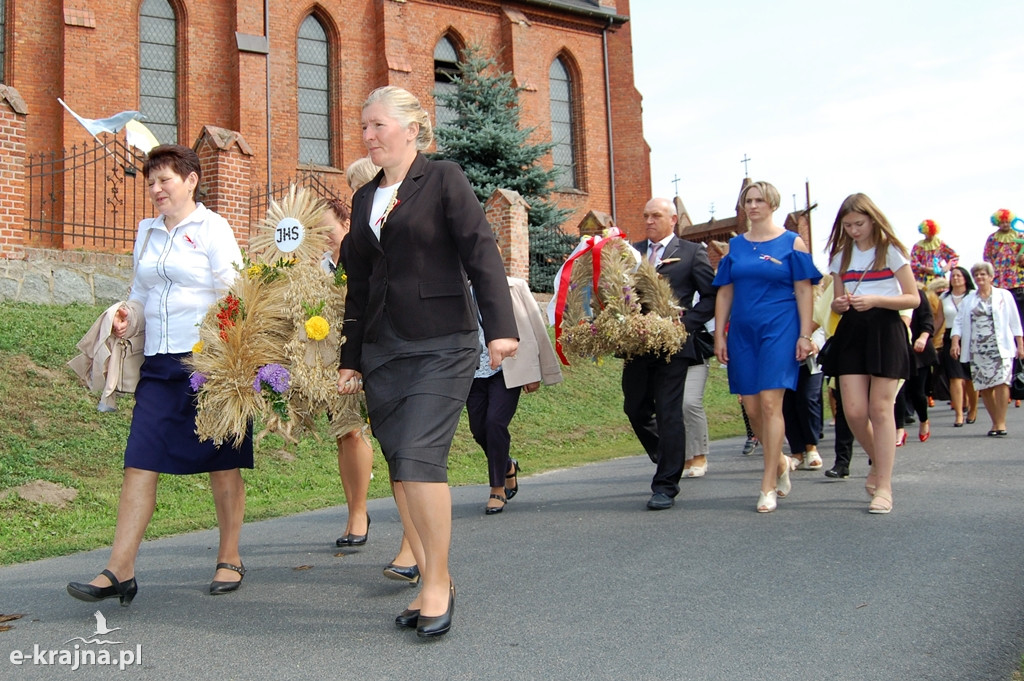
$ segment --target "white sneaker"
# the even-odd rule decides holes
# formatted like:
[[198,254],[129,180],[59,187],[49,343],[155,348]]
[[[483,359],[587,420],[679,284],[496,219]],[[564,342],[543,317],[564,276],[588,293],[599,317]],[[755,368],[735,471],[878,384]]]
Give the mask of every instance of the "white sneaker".
[[813,451],[804,453],[803,462],[802,460],[796,468],[800,470],[819,470],[824,466],[821,458],[817,451]]

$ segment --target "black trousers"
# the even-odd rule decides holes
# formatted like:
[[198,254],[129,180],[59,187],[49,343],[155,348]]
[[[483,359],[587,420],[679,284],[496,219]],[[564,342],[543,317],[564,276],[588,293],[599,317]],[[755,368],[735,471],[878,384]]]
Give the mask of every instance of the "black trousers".
[[682,408],[684,391],[689,362],[676,354],[667,363],[663,356],[642,356],[628,360],[623,364],[622,385],[624,400],[623,409],[638,439],[651,459],[658,465],[651,485],[652,492],[674,497],[678,494],[680,480],[685,460],[685,430]]
[[783,414],[785,426],[785,435],[788,442],[791,454],[803,454],[808,446],[817,447],[822,430],[823,420],[822,386],[824,377],[822,373],[812,374],[806,366],[802,364],[799,370],[799,377],[796,391],[785,390],[783,404]]
[[499,372],[488,378],[474,378],[466,404],[470,429],[475,441],[481,446],[488,460],[490,486],[495,488],[504,487],[506,475],[511,467],[510,456],[510,435],[508,427],[516,412],[522,387],[506,388],[503,373]]
[[836,401],[835,428],[835,465],[849,468],[852,458],[853,445],[855,438],[846,420],[842,405],[842,400],[839,385],[839,380],[835,378],[835,385],[833,389]]

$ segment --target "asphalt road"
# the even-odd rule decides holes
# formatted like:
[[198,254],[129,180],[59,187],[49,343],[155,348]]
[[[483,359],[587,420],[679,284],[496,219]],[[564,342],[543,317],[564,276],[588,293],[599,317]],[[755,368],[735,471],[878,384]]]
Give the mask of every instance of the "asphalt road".
[[[453,630],[440,641],[423,642],[391,623],[412,597],[413,589],[380,575],[399,542],[400,525],[391,499],[371,501],[372,531],[364,549],[340,556],[332,544],[344,526],[343,506],[244,526],[243,553],[249,573],[240,592],[213,598],[206,593],[216,556],[216,532],[205,531],[144,543],[137,566],[140,594],[128,609],[112,600],[93,605],[73,600],[63,591],[67,581],[91,579],[105,564],[107,549],[0,569],[0,613],[24,613],[0,634],[0,679],[489,679],[893,680],[1008,680],[1024,650],[1024,409],[1010,409],[1010,438],[988,438],[985,411],[975,425],[955,430],[946,406],[933,410],[933,438],[923,445],[916,440],[916,425],[897,459],[895,509],[890,516],[869,515],[863,484],[867,460],[858,452],[850,480],[830,481],[819,472],[795,472],[793,492],[772,515],[755,513],[761,457],[740,457],[741,439],[714,442],[707,478],[685,481],[675,509],[657,512],[645,510],[653,467],[643,455],[530,477],[529,453],[519,453],[524,467],[520,493],[500,516],[483,515],[486,487],[455,488],[452,569],[458,592]],[[75,670],[33,650],[76,650],[142,658],[123,669],[86,664]],[[112,633],[94,638],[97,605]],[[821,448],[828,468],[831,464],[831,428]],[[115,641],[88,644],[77,638]]]

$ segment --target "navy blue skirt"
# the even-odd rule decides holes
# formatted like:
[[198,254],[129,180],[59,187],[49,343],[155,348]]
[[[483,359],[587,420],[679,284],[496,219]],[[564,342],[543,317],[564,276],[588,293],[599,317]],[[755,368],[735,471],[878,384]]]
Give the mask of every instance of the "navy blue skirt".
[[161,354],[145,357],[135,395],[136,400],[125,455],[124,466],[163,473],[178,474],[191,474],[240,468],[253,468],[253,445],[250,431],[238,449],[226,444],[217,448],[212,441],[200,442],[195,432],[196,407],[195,395],[189,384],[189,372],[181,362],[189,353]]

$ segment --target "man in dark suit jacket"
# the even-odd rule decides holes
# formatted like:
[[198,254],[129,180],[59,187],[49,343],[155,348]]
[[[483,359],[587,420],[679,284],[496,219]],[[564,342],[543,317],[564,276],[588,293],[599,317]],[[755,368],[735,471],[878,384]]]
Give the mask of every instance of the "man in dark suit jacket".
[[[660,276],[667,279],[681,306],[686,309],[683,321],[689,336],[681,351],[667,358],[662,355],[643,355],[624,362],[622,380],[624,410],[638,438],[657,468],[651,484],[652,495],[646,506],[654,511],[673,506],[685,460],[685,434],[682,405],[688,367],[704,361],[694,343],[693,334],[714,316],[716,290],[712,285],[714,275],[704,246],[677,238],[674,233],[678,217],[673,201],[662,198],[653,198],[645,205],[644,216],[648,238],[633,244],[646,260],[655,265]],[[700,296],[699,303],[692,305],[695,291]]]

